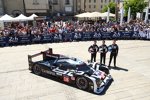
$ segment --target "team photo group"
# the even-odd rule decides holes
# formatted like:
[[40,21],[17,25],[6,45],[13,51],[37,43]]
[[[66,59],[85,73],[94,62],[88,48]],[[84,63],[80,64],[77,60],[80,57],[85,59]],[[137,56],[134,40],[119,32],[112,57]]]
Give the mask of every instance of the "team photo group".
[[109,62],[108,67],[110,67],[112,59],[114,59],[114,67],[116,67],[116,59],[118,54],[119,48],[117,44],[116,43],[116,39],[115,41],[114,39],[112,44],[108,46],[105,44],[105,40],[102,40],[102,44],[99,46],[97,45],[97,41],[94,41],[94,44],[89,47],[88,50],[91,55],[91,59],[90,62],[96,62],[97,54],[98,53],[100,53],[100,64],[102,64],[106,65],[105,61],[106,63],[106,56],[107,52],[110,52],[110,58]]

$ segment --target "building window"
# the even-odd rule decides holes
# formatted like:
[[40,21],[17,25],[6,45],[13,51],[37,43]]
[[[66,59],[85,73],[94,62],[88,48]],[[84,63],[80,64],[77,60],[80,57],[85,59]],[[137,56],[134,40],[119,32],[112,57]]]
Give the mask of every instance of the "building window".
[[101,3],[103,3],[103,0],[101,0]]
[[105,0],[105,3],[107,3],[107,0]]
[[53,4],[56,5],[58,4],[58,0],[53,0]]
[[148,9],[148,13],[150,13],[150,9]]
[[148,19],[150,19],[150,15],[148,15]]
[[89,5],[89,8],[91,8],[91,5]]
[[39,5],[39,4],[38,0],[33,0],[33,5]]
[[96,0],[94,0],[94,3],[96,3]]
[[65,0],[65,4],[68,5],[70,4],[70,0]]
[[101,5],[101,10],[103,7],[103,5]]
[[96,8],[96,5],[94,5],[94,8]]
[[89,3],[91,3],[91,0],[89,0]]
[[50,4],[49,9],[52,10],[52,6]]
[[111,0],[108,1],[111,2]]

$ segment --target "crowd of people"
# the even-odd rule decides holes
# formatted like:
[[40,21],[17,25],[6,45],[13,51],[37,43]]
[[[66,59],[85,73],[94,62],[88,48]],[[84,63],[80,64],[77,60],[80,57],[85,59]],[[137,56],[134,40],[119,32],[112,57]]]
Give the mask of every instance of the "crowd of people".
[[43,22],[38,22],[37,21],[36,26],[31,24],[23,23],[11,23],[7,24],[5,28],[2,30],[0,30],[0,36],[4,36],[19,35],[29,35],[31,34],[36,35],[45,34],[58,33],[62,34],[60,33],[78,32],[98,32],[96,31],[105,32],[110,32],[127,31],[138,31],[140,35],[140,36],[144,37],[146,36],[150,38],[150,25],[145,23],[141,21],[133,21],[129,23],[125,23],[121,26],[116,22],[111,22],[107,23],[98,21],[97,22],[91,21],[71,21],[65,22],[61,21],[57,22],[53,21],[41,21]]

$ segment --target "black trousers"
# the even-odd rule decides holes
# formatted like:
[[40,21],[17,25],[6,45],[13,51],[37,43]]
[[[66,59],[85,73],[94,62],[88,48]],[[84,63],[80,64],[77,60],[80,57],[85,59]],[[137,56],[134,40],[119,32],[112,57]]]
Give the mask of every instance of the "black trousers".
[[93,62],[93,59],[95,63],[96,61],[96,53],[92,53],[94,54],[91,54],[91,62]]
[[116,66],[116,60],[117,54],[115,53],[111,53],[110,55],[109,66],[110,66],[112,59],[113,57],[114,59],[114,66]]
[[[103,64],[105,65],[106,55],[106,53],[100,53],[100,64]],[[103,63],[102,62],[103,60]]]

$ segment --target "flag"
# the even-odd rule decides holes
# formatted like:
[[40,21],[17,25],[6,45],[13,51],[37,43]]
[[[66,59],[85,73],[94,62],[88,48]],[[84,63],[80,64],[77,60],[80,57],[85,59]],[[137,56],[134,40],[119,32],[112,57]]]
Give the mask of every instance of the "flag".
[[145,19],[144,22],[146,23],[148,19],[148,6],[146,9]]
[[129,6],[128,13],[128,17],[127,21],[129,24],[130,20],[131,12],[131,8]]
[[107,22],[109,22],[109,20],[110,8],[108,6],[107,13]]
[[124,11],[123,6],[120,10],[120,15],[121,13],[120,20],[120,25],[122,25],[123,21]]

